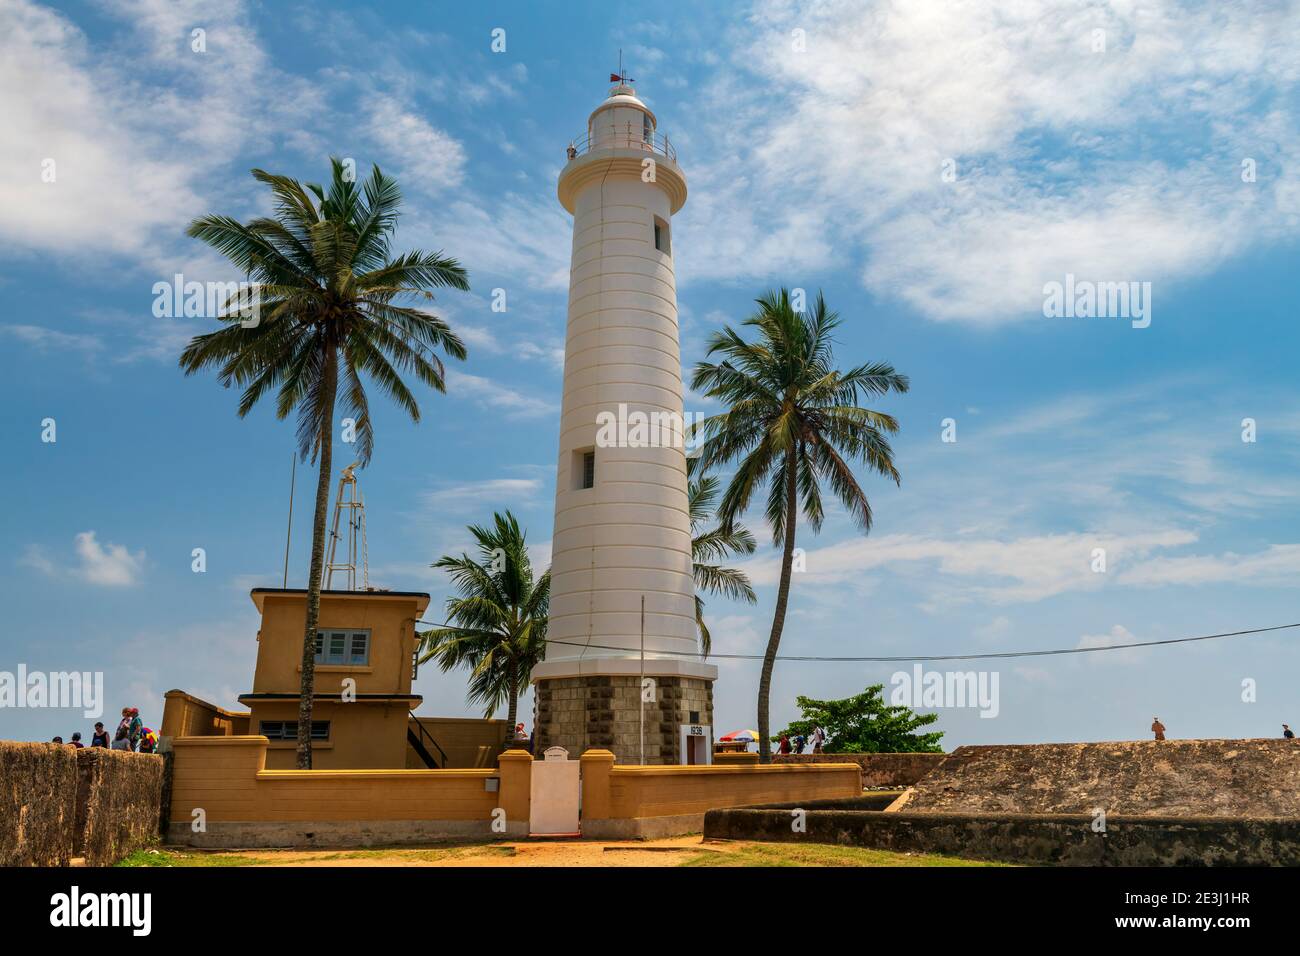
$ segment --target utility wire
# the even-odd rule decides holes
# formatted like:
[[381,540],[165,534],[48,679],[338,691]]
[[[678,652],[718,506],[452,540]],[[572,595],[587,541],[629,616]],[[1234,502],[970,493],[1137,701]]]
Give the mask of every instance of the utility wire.
[[[885,656],[792,656],[778,655],[776,660],[811,662],[895,662],[998,659],[1078,654],[1187,643],[1258,634],[1300,627],[1299,623],[1189,637],[1098,646],[1029,651],[1020,651],[974,654]],[[547,639],[551,644],[598,649],[625,651],[630,649],[623,647]],[[736,660],[763,660],[765,655],[710,653],[709,658]],[[692,652],[654,651],[655,655],[661,657],[678,657],[702,659],[703,655]],[[421,620],[416,623],[440,627],[455,626],[448,623],[440,624]]]

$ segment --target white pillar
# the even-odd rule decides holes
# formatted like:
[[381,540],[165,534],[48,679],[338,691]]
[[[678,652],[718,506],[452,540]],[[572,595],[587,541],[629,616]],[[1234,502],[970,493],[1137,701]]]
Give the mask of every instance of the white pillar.
[[[590,117],[587,138],[579,141],[558,182],[558,198],[574,219],[552,565],[552,590],[547,659],[532,672],[538,686],[538,740],[579,750],[594,746],[612,748],[623,763],[635,761],[641,660],[641,597],[645,598],[645,674],[656,682],[655,700],[646,705],[647,762],[677,763],[679,727],[686,723],[712,724],[711,685],[718,670],[699,661],[695,620],[685,454],[680,438],[683,393],[673,260],[672,217],[686,201],[686,182],[672,147],[657,132],[656,118],[629,87],[620,83]],[[610,427],[619,420],[633,428]]]

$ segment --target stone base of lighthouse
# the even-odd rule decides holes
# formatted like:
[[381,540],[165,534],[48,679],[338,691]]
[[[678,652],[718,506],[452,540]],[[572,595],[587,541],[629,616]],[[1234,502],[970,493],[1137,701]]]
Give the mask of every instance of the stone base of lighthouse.
[[639,707],[644,709],[644,763],[651,764],[709,763],[713,744],[713,682],[712,678],[646,673],[646,677],[654,679],[653,700],[642,703],[640,674],[583,674],[535,680],[535,754],[540,756],[547,747],[562,746],[574,757],[591,748],[613,751],[618,765],[641,763],[641,724]]

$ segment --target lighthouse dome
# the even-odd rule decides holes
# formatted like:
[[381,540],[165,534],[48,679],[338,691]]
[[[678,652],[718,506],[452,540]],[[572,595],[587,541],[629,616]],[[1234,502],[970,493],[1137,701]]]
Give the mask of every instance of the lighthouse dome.
[[654,114],[637,95],[635,90],[625,81],[617,84],[612,87],[606,99],[594,110],[589,118],[589,127],[602,112],[609,110],[633,109],[647,115],[652,129],[657,125],[657,120]]
[[585,135],[570,141],[567,150],[568,161],[561,172],[557,188],[557,195],[562,205],[572,213],[578,191],[591,180],[606,182],[611,171],[610,162],[620,162],[639,179],[644,175],[647,163],[652,163],[656,169],[655,177],[645,180],[670,196],[670,214],[675,214],[686,201],[686,181],[678,162],[676,150],[666,135],[658,131],[656,116],[644,103],[627,80],[615,82],[604,99],[589,116]]
[[591,114],[588,121],[588,142],[597,147],[624,147],[647,146],[653,144],[657,122],[655,115],[640,99],[633,88],[624,81],[611,88],[609,95]]

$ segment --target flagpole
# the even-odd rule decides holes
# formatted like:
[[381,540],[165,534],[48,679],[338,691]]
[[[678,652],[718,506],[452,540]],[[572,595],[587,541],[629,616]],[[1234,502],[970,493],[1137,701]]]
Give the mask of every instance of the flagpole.
[[296,454],[290,457],[292,462],[291,471],[291,480],[286,537],[286,547],[285,554],[283,587],[287,590],[287,582],[290,548],[294,491],[296,480]]

